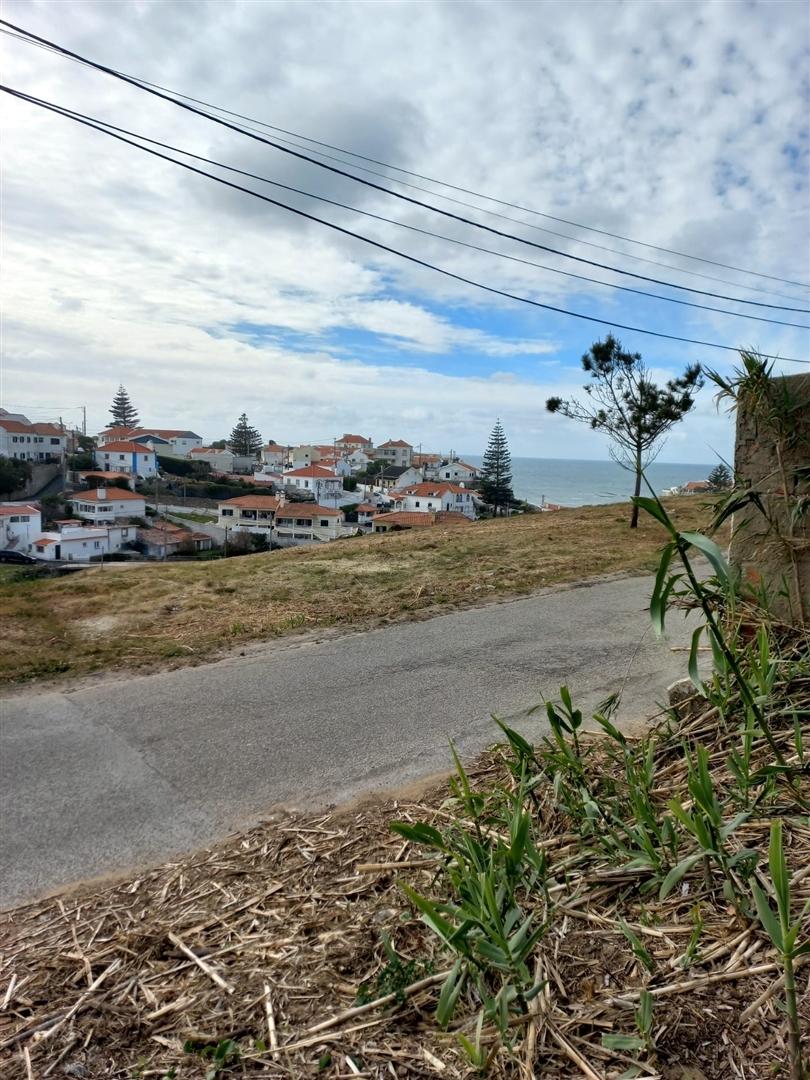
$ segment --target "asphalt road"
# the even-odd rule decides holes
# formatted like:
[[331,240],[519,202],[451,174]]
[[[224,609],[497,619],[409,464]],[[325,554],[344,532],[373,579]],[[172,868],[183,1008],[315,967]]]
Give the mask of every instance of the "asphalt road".
[[266,644],[213,664],[51,692],[29,691],[0,701],[0,903],[4,906],[38,896],[74,881],[153,864],[221,838],[233,829],[255,823],[279,805],[303,809],[338,803],[362,793],[399,787],[449,768],[449,737],[468,759],[494,740],[493,710],[535,737],[545,729],[541,712],[527,719],[524,711],[566,682],[582,708],[589,708],[624,684],[623,722],[641,721],[663,700],[665,687],[684,672],[685,656],[669,647],[686,642],[688,631],[681,620],[677,639],[657,643],[651,632],[646,608],[651,579],[632,578],[550,591],[527,598],[367,632]]

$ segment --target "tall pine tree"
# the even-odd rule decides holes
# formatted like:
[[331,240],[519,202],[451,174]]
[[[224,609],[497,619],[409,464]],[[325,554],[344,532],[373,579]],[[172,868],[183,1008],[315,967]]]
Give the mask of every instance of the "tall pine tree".
[[116,426],[133,427],[137,426],[139,419],[137,411],[132,404],[128,394],[123,385],[119,385],[118,391],[114,397],[110,412],[112,416],[112,423]]
[[492,507],[494,515],[507,509],[514,500],[512,485],[511,458],[507,440],[499,418],[490,436],[482,463],[480,493],[484,502]]
[[236,456],[257,457],[262,445],[262,437],[258,430],[251,426],[245,413],[243,413],[232,431],[228,443],[230,449]]

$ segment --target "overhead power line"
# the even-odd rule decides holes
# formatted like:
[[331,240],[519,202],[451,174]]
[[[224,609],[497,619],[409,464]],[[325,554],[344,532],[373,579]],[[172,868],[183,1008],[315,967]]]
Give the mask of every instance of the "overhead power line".
[[666,302],[753,321],[799,329],[810,330],[810,325],[796,323],[740,312],[609,282],[528,260],[391,218],[248,171],[141,134],[89,115],[0,84],[0,89],[16,97],[68,118],[87,122],[98,130],[116,132],[187,157],[313,200],[409,231],[453,244],[461,247],[592,284]]
[[151,95],[171,103],[184,110],[209,120],[221,126],[330,172],[446,217],[516,242],[569,259],[636,279],[695,294],[756,307],[806,314],[810,314],[810,309],[765,303],[697,289],[650,277],[567,253],[492,227],[393,190],[321,161],[192,106],[168,94],[145,85],[133,77],[94,61],[5,20],[0,20],[0,25],[5,25],[33,40],[42,42],[62,54],[76,58],[95,69],[136,87]]
[[[223,107],[133,75],[136,82],[145,87],[149,87],[280,134],[403,174],[464,194],[541,218],[681,258],[809,290],[810,284],[730,264],[644,241],[544,212],[392,164]],[[777,293],[650,259],[591,242],[580,237],[543,228],[496,212],[390,176],[372,169],[361,169],[368,173],[484,213],[551,235],[653,265],[709,280],[775,296],[783,296]],[[59,47],[25,36],[27,32],[14,33],[1,31],[21,41],[62,55],[83,65],[93,67],[93,63],[78,56],[64,53]],[[361,168],[357,165],[327,154],[319,154],[325,158]],[[297,143],[289,143],[299,149],[318,152]],[[117,76],[124,74],[111,68]]]
[[[71,115],[57,107],[40,105],[69,119],[152,156],[169,162],[185,170],[289,212],[306,220],[320,224],[340,234],[360,241],[379,250],[440,274],[450,279],[504,298],[588,322],[658,338],[735,353],[739,351],[737,347],[624,324],[548,304],[512,293],[453,272],[320,217],[204,170],[86,120]],[[787,362],[806,363],[810,361],[783,357],[762,353],[763,358]],[[2,87],[4,92],[20,98],[28,96]]]

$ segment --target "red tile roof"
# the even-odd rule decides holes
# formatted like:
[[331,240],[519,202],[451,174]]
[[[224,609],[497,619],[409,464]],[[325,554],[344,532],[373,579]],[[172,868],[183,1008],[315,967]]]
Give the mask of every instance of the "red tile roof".
[[57,541],[53,539],[46,538],[42,538],[34,542],[37,548],[41,548],[51,544],[57,543]]
[[128,489],[116,488],[106,489],[100,499],[96,489],[74,493],[69,500],[73,503],[80,502],[106,502],[129,501],[135,500],[144,502],[144,496]]
[[0,416],[0,427],[9,432],[16,433],[62,436],[67,434],[56,425],[45,423],[39,423],[27,424],[17,421],[7,420]]
[[0,505],[0,516],[7,516],[23,514],[40,514],[40,508],[29,504],[19,505],[6,505]]
[[149,454],[150,453],[155,453],[143,444],[127,441],[115,441],[106,443],[102,446],[96,449],[95,453],[105,453],[109,452]]
[[226,447],[221,448],[205,447],[195,447],[190,450],[190,454],[203,455],[213,455],[232,452]]
[[338,517],[342,516],[342,511],[338,509],[305,503],[289,503],[277,510],[276,520],[289,519],[310,519],[323,516]]
[[412,448],[412,445],[402,440],[389,440],[381,444],[380,443],[380,448]]
[[239,507],[247,509],[264,510],[277,510],[281,504],[279,498],[275,496],[261,495],[246,495],[218,502],[220,507]]
[[289,471],[284,474],[287,477],[318,478],[323,478],[336,479],[335,474],[328,469],[316,464],[303,467]]
[[89,477],[98,478],[124,478],[130,480],[133,474],[123,472],[115,471],[92,470],[86,471],[79,471],[79,477],[84,479]]
[[375,514],[379,511],[379,507],[377,505],[370,503],[363,503],[358,505],[356,509],[358,513],[370,513]]
[[339,439],[335,441],[340,444],[365,445],[373,445],[371,440],[361,435],[345,434]]

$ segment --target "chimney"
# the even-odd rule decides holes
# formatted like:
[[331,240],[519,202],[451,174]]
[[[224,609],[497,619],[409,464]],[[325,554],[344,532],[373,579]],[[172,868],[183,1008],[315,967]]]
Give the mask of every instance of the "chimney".
[[97,500],[102,500],[106,499],[107,495],[106,488],[104,487],[100,487],[96,489]]

